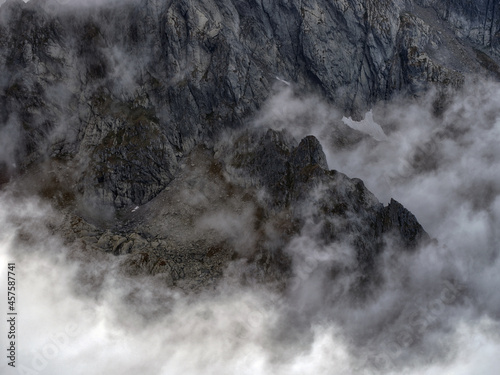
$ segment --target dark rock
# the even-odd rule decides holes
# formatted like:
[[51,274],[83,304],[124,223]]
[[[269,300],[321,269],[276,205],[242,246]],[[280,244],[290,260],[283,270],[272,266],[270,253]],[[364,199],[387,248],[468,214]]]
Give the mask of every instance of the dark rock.
[[[111,2],[101,5],[72,8],[49,1],[33,0],[29,2],[9,1],[0,7],[0,65],[4,74],[0,84],[0,132],[15,130],[14,151],[0,161],[21,171],[28,165],[52,157],[93,161],[82,165],[84,178],[79,185],[86,197],[96,195],[106,203],[121,207],[148,201],[168,184],[177,163],[200,142],[213,141],[221,130],[240,127],[267,99],[280,79],[292,82],[300,91],[320,93],[346,114],[358,116],[377,101],[387,99],[397,92],[420,93],[431,85],[460,86],[465,73],[497,69],[500,11],[496,2],[483,0],[474,4],[460,0],[443,3],[429,0],[400,2],[347,0],[342,2],[286,1],[161,1]],[[117,158],[134,159],[138,154],[129,147],[118,145],[106,152],[102,148],[109,138],[130,130],[134,121],[124,121],[119,112],[123,110],[131,115],[140,108],[155,120],[147,122],[158,135],[158,142],[140,158],[148,160],[157,153],[154,162],[158,167],[135,172],[132,159],[118,164],[116,173],[102,182],[103,167],[115,152]]]
[[[364,136],[339,122],[342,115],[359,116],[377,102],[400,94],[421,95],[431,88],[461,87],[465,74],[489,71],[498,75],[500,11],[497,1],[416,1],[234,0],[124,1],[72,8],[41,0],[21,1],[9,0],[0,7],[0,137],[11,143],[0,152],[0,185],[21,173],[29,174],[44,163],[59,163],[72,170],[71,178],[39,179],[41,196],[54,200],[59,189],[60,205],[71,218],[80,215],[95,225],[72,219],[62,231],[71,239],[78,238],[88,248],[123,256],[123,267],[131,274],[162,276],[169,285],[205,286],[219,279],[230,262],[244,261],[245,276],[286,282],[294,264],[286,250],[291,240],[312,231],[318,245],[336,252],[335,246],[346,245],[356,253],[353,269],[363,281],[376,279],[378,256],[384,251],[416,248],[429,237],[413,215],[395,200],[385,208],[360,180],[329,169],[321,144],[311,135],[297,142],[289,132],[246,126],[269,97],[286,85],[298,96],[316,93],[341,112],[331,121],[331,144],[344,148],[359,141]],[[229,234],[211,227],[199,233],[193,229],[211,211],[219,213],[215,221],[224,221],[230,212],[245,223]],[[251,238],[244,244],[238,231],[247,232]],[[343,273],[330,263],[329,274]]]
[[317,166],[323,169],[328,169],[326,158],[321,145],[317,139],[313,136],[308,136],[302,139],[297,148],[295,148],[292,154],[291,162],[293,169],[298,170],[307,167],[312,167]]
[[317,139],[312,136],[305,137],[299,144],[284,131],[276,131],[248,130],[235,136],[237,140],[231,148],[232,141],[227,141],[226,147],[220,144],[217,154],[224,155],[224,165],[227,173],[231,178],[244,186],[264,189],[267,193],[266,203],[268,212],[265,217],[277,216],[284,212],[289,212],[290,225],[295,228],[293,232],[284,234],[283,243],[288,243],[290,236],[299,236],[304,227],[313,223],[317,228],[317,240],[325,246],[335,244],[351,246],[357,253],[358,266],[365,278],[363,283],[374,279],[377,273],[376,260],[379,254],[387,247],[386,236],[393,236],[396,240],[390,243],[396,253],[401,249],[414,249],[429,237],[413,215],[400,204],[394,200],[385,208],[358,178],[352,179],[339,172],[328,170],[325,156]]
[[381,211],[378,220],[382,227],[381,228],[382,233],[386,233],[395,232],[399,234],[399,237],[407,248],[414,248],[423,241],[427,241],[431,239],[418,222],[414,215],[405,208],[398,202],[393,199],[391,199],[390,203]]

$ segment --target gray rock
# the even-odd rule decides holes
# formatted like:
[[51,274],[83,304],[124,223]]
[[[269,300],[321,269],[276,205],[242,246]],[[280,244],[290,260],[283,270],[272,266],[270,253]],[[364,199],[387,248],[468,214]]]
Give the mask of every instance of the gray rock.
[[[95,249],[121,256],[121,266],[129,275],[152,275],[170,285],[193,290],[216,283],[231,264],[239,277],[286,284],[293,267],[292,255],[286,251],[290,241],[312,230],[319,245],[334,252],[335,244],[354,248],[358,285],[375,280],[381,252],[415,249],[429,237],[413,215],[394,200],[385,208],[361,181],[329,169],[320,142],[311,135],[299,141],[286,131],[250,128],[246,125],[274,92],[289,84],[297,96],[313,93],[325,98],[344,115],[358,116],[375,103],[400,94],[423,95],[430,88],[460,87],[467,73],[489,73],[499,78],[500,10],[496,1],[432,0],[369,1],[365,0],[248,0],[153,0],[110,2],[99,6],[70,9],[51,0],[8,0],[0,8],[0,142],[0,185],[18,174],[28,173],[48,160],[72,170],[71,178],[58,177],[58,188],[67,180],[62,207],[71,219],[60,228],[66,237],[90,251]],[[332,129],[332,144],[342,148],[360,140],[363,136],[342,124]],[[230,229],[208,225],[214,213]],[[45,189],[47,200],[57,196],[52,189]],[[341,273],[332,264],[328,274]],[[79,215],[96,225],[85,224]],[[231,221],[242,221],[234,228]]]
[[396,92],[422,93],[430,84],[460,86],[464,73],[489,70],[500,76],[498,60],[500,11],[497,3],[484,0],[473,4],[462,0],[441,2],[431,0],[384,2],[353,0],[329,2],[321,0],[239,1],[199,1],[195,0],[118,2],[72,10],[52,1],[33,0],[29,2],[8,1],[0,7],[0,65],[4,74],[0,84],[0,132],[14,141],[8,151],[0,156],[0,180],[8,180],[11,175],[47,158],[79,161],[81,178],[77,186],[85,201],[119,207],[142,204],[150,200],[171,182],[180,159],[202,141],[214,140],[221,130],[240,126],[264,103],[280,80],[290,81],[301,90],[321,93],[348,115],[358,115],[378,100],[390,98]]
[[436,0],[418,0],[417,4],[434,9],[442,19],[452,26],[456,34],[466,38],[478,45],[488,49],[490,52],[499,56],[500,52],[500,15],[499,17],[500,5],[498,2],[486,0],[480,0],[472,2],[464,0],[456,0],[444,2]]
[[317,139],[313,136],[308,136],[301,140],[300,144],[295,148],[292,154],[291,163],[293,169],[298,170],[307,167],[312,167],[317,166],[323,169],[328,169],[326,158],[321,145]]
[[418,222],[414,215],[405,208],[398,202],[393,199],[390,202],[380,213],[380,217],[378,221],[382,226],[381,230],[383,233],[392,232],[396,232],[406,248],[414,248],[423,241],[428,241],[431,239]]
[[[352,179],[337,171],[329,170],[321,145],[314,136],[306,136],[299,144],[284,131],[262,130],[241,132],[227,143],[236,147],[219,145],[216,154],[224,155],[223,163],[229,178],[248,188],[252,187],[266,190],[264,212],[260,215],[265,218],[281,217],[289,215],[287,225],[280,224],[291,229],[282,233],[283,239],[277,242],[285,244],[295,236],[300,236],[305,227],[315,223],[318,241],[325,246],[333,244],[348,244],[355,249],[360,268],[365,276],[376,274],[376,258],[386,247],[386,237],[390,235],[396,239],[391,245],[394,249],[413,249],[430,238],[413,215],[400,204],[393,200],[385,208],[359,179]],[[275,270],[283,268],[283,261],[278,258],[278,262],[272,261],[267,266]]]

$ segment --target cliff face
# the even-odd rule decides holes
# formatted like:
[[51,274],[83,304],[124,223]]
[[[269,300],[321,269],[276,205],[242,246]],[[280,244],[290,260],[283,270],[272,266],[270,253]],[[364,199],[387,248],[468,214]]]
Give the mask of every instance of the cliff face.
[[[265,190],[270,196],[258,222],[275,215],[287,217],[290,234],[297,233],[305,223],[292,212],[307,201],[309,192],[321,185],[324,197],[315,203],[312,217],[329,216],[323,227],[326,241],[333,241],[343,231],[357,233],[351,242],[363,259],[371,259],[383,245],[382,234],[394,231],[407,248],[426,235],[414,217],[395,201],[384,209],[361,182],[329,170],[321,146],[315,138],[299,140],[281,132],[238,133],[279,86],[292,85],[296,93],[316,93],[328,99],[342,114],[358,116],[376,102],[398,94],[421,95],[432,86],[442,90],[461,86],[466,73],[498,74],[500,8],[494,1],[365,1],[281,0],[277,1],[179,0],[108,1],[90,6],[46,0],[9,0],[0,7],[0,64],[2,71],[0,83],[0,183],[23,173],[27,176],[39,169],[50,171],[54,176],[41,182],[38,191],[63,207],[76,210],[93,223],[107,211],[157,203],[167,186],[194,178],[186,172],[187,160],[204,147],[209,164],[206,171],[219,177],[218,189],[227,189],[227,182],[244,198],[253,202],[259,194],[245,196],[244,189]],[[153,219],[135,220],[119,217],[121,231],[136,230],[133,235],[93,228],[87,244],[118,253],[138,252],[153,247],[150,237],[162,236]],[[231,258],[234,246],[221,245],[224,235],[200,249]],[[341,139],[353,141],[361,136],[352,129],[341,129]],[[231,138],[234,144],[221,142],[221,134],[234,132]],[[356,214],[363,223],[354,225]]]
[[[142,1],[108,2],[90,7],[36,0],[28,2],[9,0],[1,7],[0,62],[2,69],[2,132],[13,135],[14,143],[7,146],[2,156],[2,180],[17,169],[47,158],[78,159],[83,177],[78,181],[80,191],[89,200],[93,199],[119,207],[148,202],[173,179],[178,161],[202,141],[212,138],[222,129],[239,127],[261,106],[279,80],[293,82],[301,91],[320,92],[346,114],[359,113],[376,101],[386,99],[401,91],[418,93],[431,84],[459,86],[463,79],[462,73],[483,71],[483,66],[499,73],[495,61],[498,51],[498,15],[496,2],[476,2],[472,5],[459,2],[438,2],[346,1],[325,2],[319,1]],[[141,160],[149,160],[152,167],[142,168]],[[477,60],[468,54],[474,45]]]

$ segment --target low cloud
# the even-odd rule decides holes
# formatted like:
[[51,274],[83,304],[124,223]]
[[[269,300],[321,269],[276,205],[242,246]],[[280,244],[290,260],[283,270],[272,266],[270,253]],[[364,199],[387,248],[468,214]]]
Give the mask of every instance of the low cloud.
[[[127,278],[121,274],[115,257],[84,249],[57,234],[65,217],[35,197],[21,197],[5,188],[0,195],[0,263],[17,262],[19,329],[18,358],[21,372],[40,374],[94,373],[99,374],[313,374],[496,374],[498,370],[500,303],[496,291],[500,281],[498,250],[500,209],[498,157],[500,114],[495,102],[500,86],[484,82],[455,95],[441,117],[434,116],[431,103],[387,104],[373,109],[373,119],[382,127],[388,139],[378,141],[365,136],[345,149],[330,143],[332,127],[342,117],[326,104],[310,98],[299,98],[286,91],[271,99],[257,121],[264,125],[274,118],[277,127],[286,128],[297,137],[316,132],[323,140],[330,167],[362,180],[385,202],[392,196],[411,209],[433,238],[438,239],[413,252],[400,252],[387,238],[388,247],[380,256],[381,282],[366,299],[355,299],[350,291],[358,274],[354,253],[346,240],[328,245],[321,241],[314,221],[307,221],[308,211],[304,210],[305,226],[285,247],[292,259],[294,282],[284,295],[256,285],[243,287],[226,279],[214,290],[192,295],[165,286],[156,278]],[[215,211],[199,219],[198,225],[251,245],[253,241],[244,236],[253,214],[251,207],[234,217]],[[2,362],[3,373],[15,373]],[[1,279],[6,280],[6,268],[2,266]],[[398,172],[399,163],[407,163],[405,169]],[[434,160],[429,166],[419,158]],[[6,301],[4,287],[0,299]],[[332,282],[332,268],[337,272]]]

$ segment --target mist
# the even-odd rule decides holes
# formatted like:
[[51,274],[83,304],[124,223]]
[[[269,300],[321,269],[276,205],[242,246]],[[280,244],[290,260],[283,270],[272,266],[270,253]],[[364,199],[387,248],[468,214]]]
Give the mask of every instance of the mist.
[[[244,266],[235,260],[215,289],[192,294],[167,286],[156,277],[127,277],[121,270],[119,257],[83,249],[80,243],[61,238],[57,230],[64,219],[63,214],[38,197],[15,193],[14,186],[4,188],[0,195],[0,260],[3,265],[15,260],[17,267],[19,324],[18,373],[25,374],[235,374],[496,374],[499,368],[500,332],[499,262],[500,176],[500,110],[495,100],[500,96],[500,84],[480,81],[453,95],[442,113],[435,114],[432,95],[415,101],[400,99],[374,107],[365,120],[375,125],[347,123],[359,132],[347,146],[338,146],[339,134],[348,133],[336,108],[313,96],[297,96],[289,86],[270,98],[251,124],[255,127],[268,126],[287,130],[298,139],[312,133],[321,140],[331,168],[361,179],[384,204],[394,197],[412,211],[434,240],[413,252],[403,252],[387,238],[387,248],[380,258],[383,282],[363,301],[356,300],[350,291],[357,275],[354,251],[345,240],[324,246],[317,232],[318,223],[308,220],[308,208],[302,209],[306,225],[284,246],[293,263],[293,281],[284,294],[257,284],[240,285],[231,275]],[[251,233],[246,233],[252,208],[238,215],[217,211],[204,216],[197,222],[200,227],[221,232],[246,253],[254,243]],[[338,272],[334,282],[326,276],[333,265]],[[321,199],[321,189],[311,192],[311,201]],[[2,373],[15,373],[3,363]],[[6,280],[6,267],[2,267],[0,279]],[[7,300],[4,287],[0,299]]]

